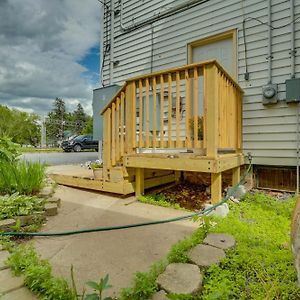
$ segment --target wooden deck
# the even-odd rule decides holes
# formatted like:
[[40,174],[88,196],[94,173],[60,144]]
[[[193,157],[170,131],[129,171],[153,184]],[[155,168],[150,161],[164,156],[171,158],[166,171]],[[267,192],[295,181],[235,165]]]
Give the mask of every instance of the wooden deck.
[[[134,192],[138,195],[142,194],[146,188],[176,180],[179,171],[207,172],[211,174],[211,184],[212,202],[218,202],[222,197],[222,172],[232,169],[232,179],[233,185],[239,181],[240,173],[240,166],[244,164],[244,158],[242,152],[242,99],[243,91],[235,81],[216,60],[210,60],[140,76],[127,80],[121,88],[101,112],[104,121],[103,144],[103,171],[101,180],[86,182],[87,186],[96,187],[100,190],[125,194]],[[78,179],[73,179],[74,184],[83,187],[83,183]],[[62,182],[62,176],[55,179]]]

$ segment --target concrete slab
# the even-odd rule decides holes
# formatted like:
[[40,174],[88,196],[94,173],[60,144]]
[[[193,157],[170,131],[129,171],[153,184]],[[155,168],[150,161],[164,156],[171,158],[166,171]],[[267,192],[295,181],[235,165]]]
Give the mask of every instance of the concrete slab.
[[[64,277],[70,281],[70,268],[73,264],[78,291],[80,291],[86,281],[91,280],[97,281],[108,273],[110,277],[110,282],[113,286],[105,295],[116,296],[122,287],[127,287],[130,283],[135,272],[148,270],[151,265],[158,260],[165,257],[171,246],[179,240],[189,235],[197,228],[198,224],[191,221],[186,220],[172,223],[114,231],[91,233],[72,236],[34,239],[35,247],[44,258],[48,258],[56,274]],[[80,190],[67,187],[59,186],[54,195],[62,199],[62,207],[57,216],[51,217],[43,229],[44,232],[72,230],[143,222],[175,217],[187,214],[181,211],[139,203],[133,197],[125,199]]]
[[4,294],[17,289],[23,286],[23,278],[14,276],[10,270],[11,269],[0,270],[0,295],[3,294]]
[[23,287],[16,290],[2,296],[1,299],[2,300],[38,300],[38,297],[29,291],[27,288]]
[[93,178],[93,171],[84,166],[85,167],[81,167],[81,165],[59,165],[55,166],[51,166],[47,168],[47,174],[54,174],[69,175],[73,176],[84,177]]
[[0,270],[6,269],[7,267],[5,263],[7,259],[9,256],[9,252],[7,251],[1,251],[0,254]]

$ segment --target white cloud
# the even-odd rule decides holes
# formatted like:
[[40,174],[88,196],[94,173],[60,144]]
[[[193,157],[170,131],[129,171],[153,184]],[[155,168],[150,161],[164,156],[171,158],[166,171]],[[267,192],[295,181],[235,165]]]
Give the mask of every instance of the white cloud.
[[84,57],[90,49],[99,43],[100,29],[100,6],[98,0],[28,0],[24,1],[14,0],[0,0],[0,103],[28,111],[31,110],[43,115],[51,109],[53,99],[60,97],[64,99],[67,105],[71,108],[80,101],[90,114],[91,112],[92,90],[93,86],[83,74],[87,70],[77,62]]

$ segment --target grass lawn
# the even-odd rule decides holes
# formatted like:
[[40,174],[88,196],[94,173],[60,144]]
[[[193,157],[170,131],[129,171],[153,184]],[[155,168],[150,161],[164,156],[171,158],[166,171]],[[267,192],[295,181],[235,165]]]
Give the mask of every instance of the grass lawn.
[[50,152],[63,152],[62,148],[43,148],[27,147],[21,147],[20,150],[22,153],[30,153],[41,152],[45,153]]
[[235,237],[237,244],[234,250],[228,251],[225,259],[218,265],[214,265],[203,271],[204,275],[203,287],[199,295],[169,295],[169,299],[218,299],[222,300],[231,299],[300,299],[300,290],[296,285],[297,278],[293,263],[290,245],[290,228],[291,216],[295,203],[295,198],[291,198],[281,202],[264,194],[257,193],[253,195],[247,194],[239,204],[231,204],[229,215],[225,218],[205,218],[205,226],[201,227],[190,237],[173,246],[166,260],[156,265],[147,273],[137,273],[132,287],[124,290],[120,299],[147,299],[153,292],[157,291],[158,287],[155,282],[156,278],[163,270],[168,263],[175,262],[189,262],[186,252],[195,245],[202,242],[205,236],[210,232],[227,233]]

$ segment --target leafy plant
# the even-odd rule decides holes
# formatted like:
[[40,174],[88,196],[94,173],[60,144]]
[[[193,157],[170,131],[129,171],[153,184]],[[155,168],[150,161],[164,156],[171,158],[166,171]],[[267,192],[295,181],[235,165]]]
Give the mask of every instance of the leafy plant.
[[91,169],[95,170],[96,169],[103,168],[103,163],[97,162],[92,162],[90,165]]
[[31,290],[39,295],[41,299],[48,300],[72,300],[76,299],[76,295],[70,288],[65,280],[61,278],[55,278],[52,274],[52,270],[50,265],[47,260],[42,260],[31,245],[27,247],[21,245],[14,249],[11,255],[8,259],[7,263],[8,265],[16,275],[23,275],[25,285]]
[[44,199],[39,198],[30,196],[16,194],[10,195],[0,196],[0,220],[11,218],[18,216],[25,216],[43,212],[45,201],[44,203]]
[[111,288],[112,286],[108,284],[109,279],[109,275],[108,273],[105,277],[101,278],[99,283],[92,281],[90,281],[86,282],[87,285],[96,291],[96,293],[86,295],[85,298],[85,300],[113,300],[111,299],[113,298],[109,297],[102,298],[102,294],[104,290]]
[[14,161],[0,160],[0,193],[4,194],[6,193],[11,194],[17,192],[21,194],[34,194],[38,192],[41,188],[43,184],[43,180],[45,176],[45,166],[39,163],[35,163],[24,161]]
[[4,137],[0,137],[0,161],[4,161],[11,162],[15,160],[20,154],[20,145],[13,142],[12,141],[10,138]]

